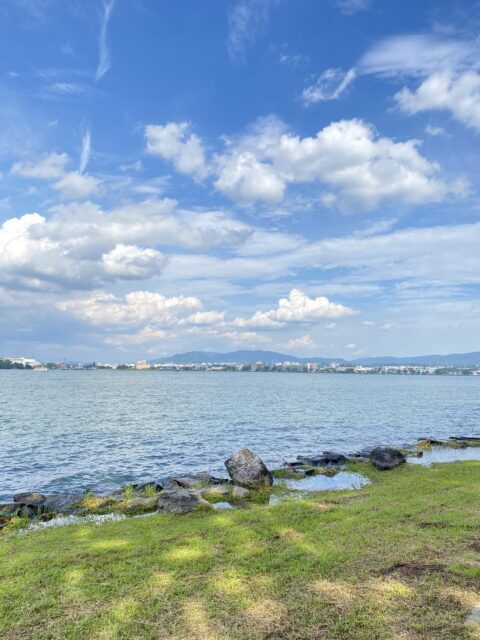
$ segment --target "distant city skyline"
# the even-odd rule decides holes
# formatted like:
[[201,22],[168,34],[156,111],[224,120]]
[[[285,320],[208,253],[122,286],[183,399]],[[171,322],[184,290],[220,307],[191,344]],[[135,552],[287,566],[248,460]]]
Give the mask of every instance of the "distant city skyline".
[[474,0],[385,3],[375,0],[249,0],[177,2],[141,0],[5,0],[0,7],[0,353],[38,359],[128,362],[195,350],[225,352],[248,348],[293,353],[300,357],[331,356],[351,360],[373,356],[471,352],[480,349],[480,223],[479,188],[480,80],[480,4]]

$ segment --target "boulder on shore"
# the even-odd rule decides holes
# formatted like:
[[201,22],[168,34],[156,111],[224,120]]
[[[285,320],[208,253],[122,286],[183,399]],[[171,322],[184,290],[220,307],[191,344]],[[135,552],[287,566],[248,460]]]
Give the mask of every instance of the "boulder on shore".
[[378,447],[373,449],[370,455],[370,459],[375,467],[380,470],[390,470],[406,462],[406,457],[399,451],[395,449],[387,447]]
[[13,501],[21,506],[30,507],[39,507],[43,506],[47,498],[46,496],[40,493],[36,492],[25,492],[16,494],[13,497]]
[[234,454],[224,462],[230,476],[234,484],[247,488],[255,488],[270,487],[273,483],[273,477],[263,462],[258,455],[248,449],[242,449]]
[[157,505],[159,511],[170,513],[186,513],[198,510],[200,508],[211,508],[210,503],[202,498],[197,492],[184,489],[175,489],[171,490],[164,490],[158,498]]

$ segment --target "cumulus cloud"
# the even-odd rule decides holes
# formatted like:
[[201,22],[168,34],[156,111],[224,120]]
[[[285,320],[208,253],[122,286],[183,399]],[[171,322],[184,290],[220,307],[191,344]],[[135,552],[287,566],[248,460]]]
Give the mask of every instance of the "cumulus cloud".
[[317,184],[321,192],[321,201],[325,206],[348,210],[369,210],[386,201],[410,204],[441,202],[451,195],[458,197],[465,195],[468,191],[466,183],[461,180],[448,183],[441,179],[439,166],[421,155],[419,140],[398,141],[379,135],[373,126],[359,119],[343,120],[331,123],[312,136],[302,138],[289,131],[284,123],[272,116],[260,120],[249,128],[246,135],[224,139],[226,147],[224,153],[218,153],[207,163],[202,143],[189,132],[187,123],[170,123],[166,125],[150,125],[146,130],[148,151],[171,161],[180,173],[189,173],[197,177],[212,174],[215,189],[240,205],[249,205],[258,201],[271,205],[283,201],[288,185],[307,183]]
[[312,299],[298,289],[293,289],[287,298],[281,298],[278,302],[278,308],[264,312],[258,311],[250,318],[236,318],[233,324],[238,327],[281,327],[293,322],[305,322],[309,323],[328,318],[340,318],[352,315],[356,313],[353,309],[340,304],[336,304],[332,302],[326,297],[322,296]]
[[145,135],[147,142],[147,152],[172,162],[178,172],[202,179],[207,174],[207,169],[203,145],[199,137],[195,134],[190,132],[190,124],[186,122],[176,123],[172,122],[165,125],[146,125],[145,130]]
[[64,175],[66,166],[69,162],[69,158],[67,154],[63,153],[51,153],[42,157],[37,161],[15,162],[11,168],[11,174],[18,175],[24,177],[45,180],[57,179]]
[[38,161],[20,161],[13,164],[10,171],[13,175],[41,180],[52,181],[51,186],[63,198],[69,200],[81,200],[89,197],[96,192],[100,184],[100,180],[90,175],[82,173],[88,161],[90,153],[90,135],[88,131],[83,140],[80,166],[81,170],[68,172],[66,168],[71,159],[64,153],[59,154],[54,152],[43,156]]
[[168,297],[156,292],[146,291],[131,291],[121,298],[107,292],[99,292],[87,297],[57,302],[58,309],[69,312],[93,325],[112,326],[118,325],[125,326],[137,326],[143,324],[156,327],[170,327],[175,326],[181,321],[188,322],[189,317],[199,312],[202,307],[202,302],[195,296],[178,296]]
[[316,81],[315,83],[305,88],[302,93],[302,97],[304,104],[309,105],[324,101],[339,99],[346,91],[349,86],[356,78],[356,72],[353,68],[345,72],[343,70],[331,68],[323,72]]
[[[175,201],[153,199],[105,211],[91,202],[63,204],[52,207],[49,219],[36,213],[8,219],[0,228],[0,282],[11,282],[12,286],[58,288],[70,287],[88,289],[97,287],[103,283],[118,280],[146,279],[162,273],[167,263],[167,258],[159,246],[169,245],[188,250],[205,250],[217,247],[234,249],[242,245],[257,233],[256,229],[231,217],[222,211],[200,212],[179,209]],[[276,235],[269,241],[268,234],[262,233],[261,245],[273,245]]]
[[52,184],[52,188],[58,192],[64,199],[73,200],[82,200],[91,196],[97,189],[100,183],[98,179],[92,176],[83,174],[77,171],[73,171],[64,174],[59,180]]
[[474,71],[466,71],[459,74],[448,70],[434,73],[427,78],[413,91],[405,87],[396,94],[395,98],[401,110],[409,114],[414,114],[425,111],[434,110],[444,110],[449,112],[456,120],[473,129],[480,131],[480,74]]
[[480,67],[479,60],[480,48],[478,40],[472,40],[448,38],[433,34],[411,34],[384,39],[376,44],[363,56],[358,65],[359,73],[373,74],[401,78],[410,78],[419,83],[415,88],[404,86],[395,96],[398,105],[403,112],[410,114],[433,110],[448,111],[454,119],[475,130],[480,130]]

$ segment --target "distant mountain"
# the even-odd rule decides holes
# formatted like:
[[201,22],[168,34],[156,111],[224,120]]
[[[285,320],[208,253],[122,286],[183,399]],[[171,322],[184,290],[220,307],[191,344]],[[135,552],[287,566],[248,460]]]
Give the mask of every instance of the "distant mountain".
[[[150,360],[149,364],[156,364],[173,363],[177,364],[228,363],[250,363],[260,361],[269,364],[280,362],[292,361],[299,362],[307,362],[330,363],[334,359],[324,357],[316,358],[298,358],[297,356],[289,355],[271,351],[253,350],[239,350],[239,351],[224,353],[196,351],[172,355],[168,357]],[[336,362],[346,362],[341,359],[335,359]]]
[[172,363],[176,364],[229,363],[250,363],[260,361],[269,364],[288,361],[292,362],[326,364],[332,362],[336,362],[340,364],[387,365],[423,365],[438,366],[442,365],[451,366],[468,366],[480,364],[480,352],[473,352],[461,354],[431,355],[405,357],[385,356],[359,358],[348,361],[342,358],[328,357],[299,357],[272,351],[252,350],[240,350],[228,353],[196,351],[178,354],[166,357],[149,360],[149,364],[159,364]]
[[439,355],[430,355],[407,357],[400,357],[386,356],[365,358],[361,358],[351,361],[355,364],[376,365],[406,365],[410,364],[414,365],[449,366],[468,366],[480,364],[480,352],[468,352],[470,353]]

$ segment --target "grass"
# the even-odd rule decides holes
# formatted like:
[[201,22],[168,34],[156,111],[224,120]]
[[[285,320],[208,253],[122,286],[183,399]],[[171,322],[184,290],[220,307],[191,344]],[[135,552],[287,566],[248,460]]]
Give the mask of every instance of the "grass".
[[304,500],[293,500],[268,508],[254,504],[249,509],[175,516],[158,515],[95,526],[87,525],[36,531],[22,536],[16,531],[0,536],[0,635],[1,639],[97,640],[394,640],[466,640],[480,637],[479,629],[465,624],[470,609],[480,602],[480,462],[463,462],[424,467],[409,464],[383,474],[366,465],[351,466],[354,470],[366,469],[374,482],[361,491],[318,493]]

